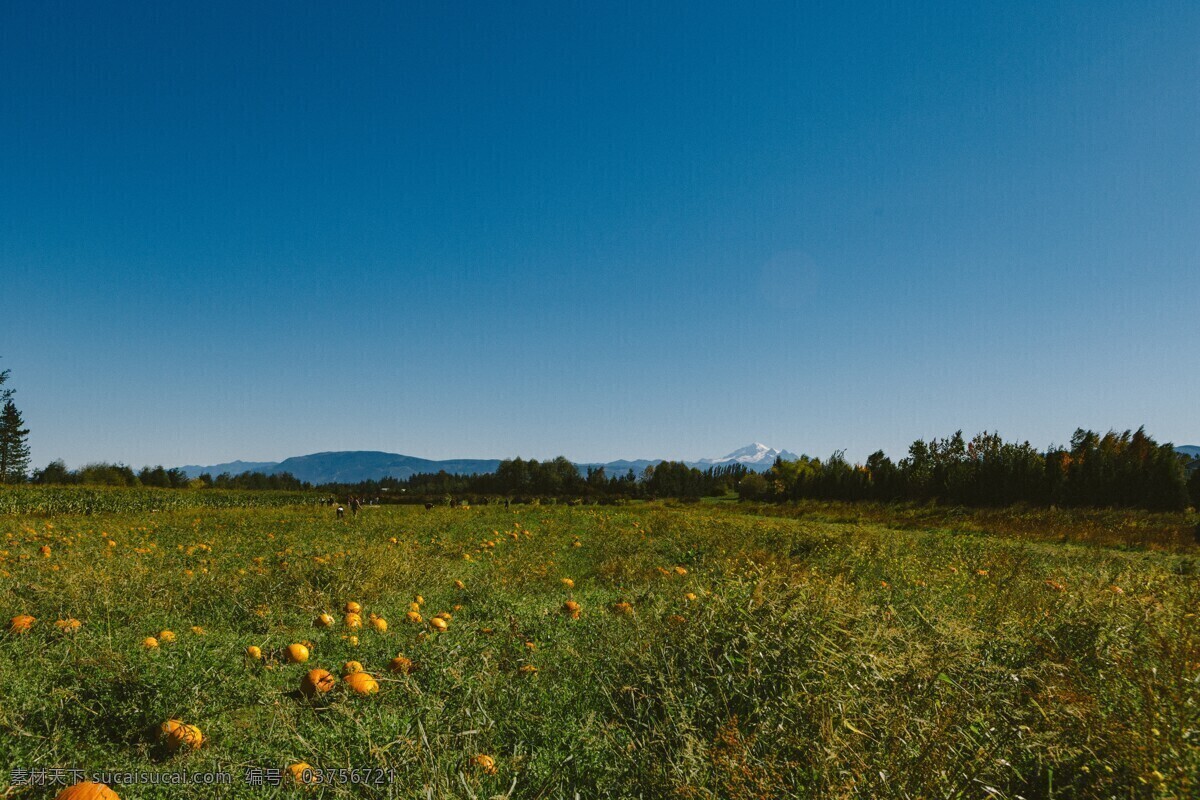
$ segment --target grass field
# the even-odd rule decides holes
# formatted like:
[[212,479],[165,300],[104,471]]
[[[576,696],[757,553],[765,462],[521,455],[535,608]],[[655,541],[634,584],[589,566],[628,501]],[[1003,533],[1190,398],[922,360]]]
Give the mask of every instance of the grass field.
[[[212,508],[101,514],[0,517],[0,612],[37,618],[27,630],[0,639],[0,785],[27,769],[70,768],[168,773],[227,772],[233,783],[223,787],[116,787],[122,798],[321,796],[331,797],[978,798],[1197,797],[1200,793],[1200,558],[1194,549],[1122,550],[1027,538],[890,526],[886,517],[848,520],[824,515],[767,516],[733,505],[645,505],[622,507],[371,508],[341,523],[324,507]],[[170,752],[157,731],[170,718],[199,727],[204,743]],[[377,679],[378,692],[360,697],[341,675],[351,659]],[[338,678],[332,689],[309,700],[299,692],[303,676],[316,667]],[[320,787],[297,787],[285,768],[301,762],[333,773]],[[285,770],[279,786],[243,783],[251,768]],[[53,797],[58,788],[12,785],[7,796]],[[286,663],[286,646],[305,641],[312,654],[305,664]],[[361,629],[349,630],[342,611],[349,600],[362,604]],[[400,653],[413,663],[412,672],[388,668]],[[439,611],[451,615],[443,633],[430,622]]]

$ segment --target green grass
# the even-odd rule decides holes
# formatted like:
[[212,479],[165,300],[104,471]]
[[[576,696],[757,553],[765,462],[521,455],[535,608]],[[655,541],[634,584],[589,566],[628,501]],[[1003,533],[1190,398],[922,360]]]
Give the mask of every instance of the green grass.
[[[766,516],[725,504],[626,507],[370,508],[343,524],[326,507],[214,508],[84,516],[0,517],[0,612],[38,617],[31,633],[0,637],[0,764],[8,766],[233,773],[232,788],[119,788],[122,797],[299,797],[302,789],[242,786],[245,767],[387,768],[396,772],[391,786],[324,786],[326,797],[590,797],[701,798],[849,797],[1195,797],[1200,763],[1200,592],[1195,551],[1131,551],[947,530],[897,529],[880,520]],[[316,705],[295,696],[307,668],[339,669],[348,658],[358,660],[382,682],[380,694],[360,699],[341,686]],[[201,749],[168,756],[156,745],[153,729],[170,717],[200,726],[207,740]],[[347,641],[340,610],[348,599],[389,620],[386,634],[362,629],[357,647]],[[404,621],[416,594],[425,598],[422,614],[453,611],[446,634]],[[311,662],[288,666],[277,657],[288,643],[311,641]],[[413,675],[391,674],[385,666],[399,652],[420,664]],[[147,652],[139,643],[167,627],[177,642]],[[59,634],[53,621],[70,616],[83,622],[74,635]],[[494,776],[469,763],[479,753],[495,758]],[[574,621],[559,610],[569,597],[584,607]],[[322,610],[340,621],[328,631],[312,624]],[[265,663],[247,662],[247,645],[261,646]],[[613,613],[616,602],[632,603],[632,617]],[[13,790],[50,798],[52,789]]]
[[211,489],[189,490],[147,488],[36,486],[17,486],[0,484],[0,515],[88,514],[122,512],[152,512],[198,508],[275,507],[316,503],[326,495],[313,492],[215,490]]

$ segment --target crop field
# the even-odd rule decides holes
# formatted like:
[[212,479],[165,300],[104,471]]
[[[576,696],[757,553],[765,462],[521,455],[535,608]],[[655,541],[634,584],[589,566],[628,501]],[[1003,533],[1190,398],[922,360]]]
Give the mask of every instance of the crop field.
[[674,798],[1006,798],[1195,797],[1200,795],[1200,557],[1193,548],[1118,549],[1001,535],[889,526],[886,519],[837,521],[821,515],[764,516],[735,504],[649,505],[613,507],[368,508],[344,521],[317,504],[0,516],[0,606],[7,631],[0,639],[0,785],[9,797],[54,798],[56,770],[229,778],[223,785],[110,784],[121,797]]

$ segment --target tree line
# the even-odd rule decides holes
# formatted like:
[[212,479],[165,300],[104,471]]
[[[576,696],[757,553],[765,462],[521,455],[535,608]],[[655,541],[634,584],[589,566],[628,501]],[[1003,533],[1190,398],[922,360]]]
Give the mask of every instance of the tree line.
[[1120,433],[1077,430],[1069,444],[1040,451],[1028,443],[1006,442],[998,434],[983,432],[966,441],[960,431],[945,439],[915,440],[899,463],[877,450],[861,464],[851,464],[841,451],[824,460],[803,455],[795,461],[778,460],[764,473],[752,472],[740,463],[703,469],[667,460],[637,472],[610,474],[602,467],[587,467],[584,472],[564,457],[543,461],[516,458],[501,461],[495,473],[460,475],[441,472],[351,483],[309,484],[288,473],[205,474],[191,478],[180,468],[145,467],[137,471],[123,464],[93,463],[71,471],[60,459],[31,474],[28,481],[40,485],[139,486],[177,489],[318,490],[336,497],[376,498],[383,502],[447,503],[504,501],[563,500],[598,502],[668,498],[691,500],[737,493],[740,500],[775,503],[810,499],[891,503],[900,502],[992,507],[1020,504],[1071,507],[1121,507],[1168,511],[1200,505],[1200,469],[1186,470],[1187,459],[1168,444],[1158,444],[1142,429]]
[[39,485],[70,485],[188,489],[216,488],[220,489],[297,491],[314,488],[288,473],[273,474],[247,473],[235,475],[225,473],[215,476],[206,473],[192,479],[182,468],[146,467],[136,471],[128,465],[103,462],[88,464],[74,470],[69,469],[62,460],[55,460],[43,469],[34,471],[29,479],[31,483]]
[[191,479],[181,468],[145,467],[138,471],[124,464],[92,463],[71,471],[60,459],[30,473],[29,431],[7,385],[11,371],[0,372],[0,483],[144,487],[177,489],[320,490],[339,496],[369,497],[394,502],[476,502],[500,499],[519,502],[546,498],[602,502],[638,499],[675,498],[690,500],[733,493],[746,501],[783,502],[810,499],[855,501],[936,503],[969,506],[1031,505],[1179,510],[1200,504],[1200,461],[1179,454],[1171,444],[1158,444],[1143,428],[1102,434],[1077,428],[1068,445],[1039,450],[1027,442],[1004,441],[998,434],[985,431],[966,441],[961,430],[944,439],[916,440],[899,462],[894,462],[880,449],[860,464],[851,464],[840,451],[825,460],[806,456],[790,462],[778,459],[766,473],[752,472],[740,463],[700,469],[681,462],[664,461],[636,473],[608,474],[604,467],[588,467],[584,472],[564,457],[545,460],[504,459],[494,474],[456,475],[443,472],[346,484],[311,485],[287,473],[204,474]]
[[917,440],[909,447],[907,456],[895,464],[881,450],[874,453],[862,464],[850,464],[840,451],[824,461],[805,456],[795,461],[777,461],[767,473],[749,475],[738,484],[741,499],[774,502],[805,499],[892,502],[931,502],[969,506],[1037,505],[1140,508],[1150,510],[1177,510],[1200,505],[1200,469],[1187,470],[1188,457],[1179,454],[1171,444],[1159,444],[1142,429],[1102,434],[1078,428],[1068,444],[1039,451],[1027,442],[1006,442],[996,433],[983,432],[966,441],[960,431],[945,439]]
[[734,490],[748,471],[744,465],[715,466],[702,470],[680,462],[664,461],[646,468],[640,473],[628,470],[620,474],[609,474],[604,467],[586,467],[584,471],[563,456],[543,461],[516,458],[501,461],[495,473],[457,475],[444,472],[415,474],[406,478],[386,478],[358,483],[325,485],[316,488],[339,495],[374,497],[390,502],[412,502],[427,503],[508,501],[517,502],[546,499],[561,499],[600,502],[639,499],[673,498],[694,500],[707,496],[723,496]]

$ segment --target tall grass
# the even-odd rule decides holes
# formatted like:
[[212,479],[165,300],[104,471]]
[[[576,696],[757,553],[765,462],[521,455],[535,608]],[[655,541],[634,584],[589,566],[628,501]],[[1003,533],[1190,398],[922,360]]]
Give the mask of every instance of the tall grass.
[[[245,765],[395,769],[391,786],[326,786],[327,797],[907,798],[920,797],[1195,797],[1200,769],[1200,588],[1191,554],[1116,549],[888,526],[876,521],[767,517],[739,509],[650,505],[616,508],[371,508],[345,522],[316,507],[195,510],[99,517],[1,518],[0,610],[37,616],[33,632],[0,638],[0,765],[233,771],[234,787],[186,790],[189,797],[269,797],[291,793],[240,785]],[[363,699],[341,689],[316,705],[296,697],[297,680],[311,666],[333,670],[352,657],[382,679],[382,692]],[[315,628],[313,617],[353,599],[391,623],[386,633]],[[149,731],[172,716],[201,726],[209,742],[197,752],[164,757]],[[417,593],[425,616],[442,609],[454,615],[446,634],[403,620]],[[313,659],[303,667],[279,661],[281,648],[300,639],[312,642]],[[412,675],[388,673],[385,666],[400,651],[420,665]],[[166,627],[179,640],[149,652],[139,642]],[[84,623],[74,635],[58,634],[52,621],[71,615]],[[169,788],[141,788],[123,797],[184,796]],[[479,753],[495,757],[496,775],[471,765]],[[247,644],[263,648],[265,664],[244,659]],[[560,612],[567,598],[583,606],[578,620]]]
[[274,507],[317,503],[324,496],[310,492],[201,490],[182,490],[151,488],[28,486],[0,485],[0,514],[80,514],[161,511],[194,508],[225,508]]

